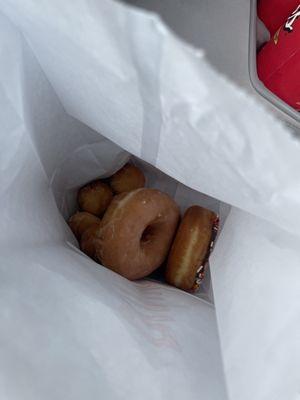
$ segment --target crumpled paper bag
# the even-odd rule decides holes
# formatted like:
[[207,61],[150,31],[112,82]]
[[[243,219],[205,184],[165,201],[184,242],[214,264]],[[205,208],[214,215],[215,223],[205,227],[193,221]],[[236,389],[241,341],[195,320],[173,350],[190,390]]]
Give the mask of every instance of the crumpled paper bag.
[[[0,0],[1,20],[0,86],[1,116],[1,247],[1,314],[4,328],[0,331],[1,353],[1,396],[10,399],[61,399],[104,398],[195,399],[200,397],[212,399],[296,399],[299,394],[299,263],[300,253],[298,249],[300,208],[299,167],[299,143],[253,99],[222,77],[209,65],[202,52],[182,42],[170,32],[157,16],[109,0],[95,1],[29,1]],[[130,153],[162,171],[156,175],[187,206],[190,199],[211,202],[224,213],[223,227],[211,260],[211,271],[215,305],[164,285],[149,281],[131,283],[104,268],[98,267],[78,250],[74,239],[63,219],[74,206],[74,191],[83,182],[116,169],[128,159]]]

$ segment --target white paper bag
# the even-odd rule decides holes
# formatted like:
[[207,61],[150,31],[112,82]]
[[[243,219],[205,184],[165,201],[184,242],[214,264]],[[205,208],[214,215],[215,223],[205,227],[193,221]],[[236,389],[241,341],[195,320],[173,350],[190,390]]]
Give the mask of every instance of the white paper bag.
[[[298,175],[300,168],[299,145],[280,124],[252,99],[213,70],[200,51],[190,47],[176,38],[156,16],[112,1],[27,1],[8,0],[0,2],[3,15],[0,20],[0,104],[1,137],[0,164],[1,177],[0,202],[1,206],[0,261],[1,274],[0,393],[3,399],[169,399],[270,399],[296,399],[299,394],[299,291],[299,248],[300,191]],[[183,209],[194,202],[220,210],[224,225],[211,261],[211,271],[215,305],[170,287],[150,281],[130,282],[91,261],[77,249],[75,240],[63,219],[74,209],[74,193],[79,186],[93,178],[108,175],[126,162],[130,153],[153,166],[143,164],[150,184],[172,193]]]

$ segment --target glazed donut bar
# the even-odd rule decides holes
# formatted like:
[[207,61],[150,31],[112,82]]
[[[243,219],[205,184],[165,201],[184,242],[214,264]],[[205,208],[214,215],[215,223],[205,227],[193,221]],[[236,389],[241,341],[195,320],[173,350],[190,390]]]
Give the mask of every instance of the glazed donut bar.
[[195,291],[199,286],[203,278],[205,267],[215,239],[218,225],[218,218],[215,213],[199,206],[192,206],[185,213],[180,223],[180,208],[170,196],[156,189],[145,188],[145,177],[141,170],[130,164],[126,164],[123,168],[104,181],[99,179],[89,183],[79,190],[77,199],[79,207],[82,211],[75,213],[69,220],[69,225],[80,244],[81,250],[92,259],[106,267],[128,279],[133,280],[144,278],[160,267],[164,267],[166,283],[187,291]]

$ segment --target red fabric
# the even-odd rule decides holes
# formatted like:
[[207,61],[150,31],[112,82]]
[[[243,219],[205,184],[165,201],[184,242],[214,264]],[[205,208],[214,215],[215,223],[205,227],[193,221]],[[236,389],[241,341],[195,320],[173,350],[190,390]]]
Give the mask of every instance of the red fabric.
[[279,33],[274,36],[261,50],[258,54],[257,59],[257,71],[260,79],[268,89],[295,109],[300,111],[300,16],[292,20],[288,26],[284,25],[281,27]]
[[257,12],[259,17],[264,23],[272,35],[276,32],[279,27],[284,24],[286,20],[289,16],[300,4],[300,0],[258,0],[258,7]]

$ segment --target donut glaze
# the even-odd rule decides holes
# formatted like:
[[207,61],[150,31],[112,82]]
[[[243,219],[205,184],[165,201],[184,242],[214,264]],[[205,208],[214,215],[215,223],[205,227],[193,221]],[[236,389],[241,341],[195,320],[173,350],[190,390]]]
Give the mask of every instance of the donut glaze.
[[160,266],[167,256],[179,219],[179,209],[176,203],[166,194],[154,189],[138,189],[127,193],[123,193],[115,197],[108,208],[101,223],[101,229],[97,232],[96,249],[96,254],[99,261],[105,266],[131,280],[139,279],[148,275]]
[[97,260],[96,253],[96,245],[97,233],[100,227],[100,223],[96,224],[91,225],[87,230],[86,229],[82,235],[80,242],[80,247],[83,252],[90,257],[95,260]]
[[145,179],[144,175],[140,169],[135,166],[131,164],[127,164],[114,174],[110,179],[110,185],[113,191],[117,194],[134,190],[145,186]]
[[168,259],[165,277],[167,282],[172,285],[188,291],[197,289],[198,284],[197,281],[199,269],[202,267],[208,253],[212,239],[213,230],[217,215],[213,212],[199,206],[192,206],[186,211],[180,224],[173,243],[171,249]]
[[79,190],[78,195],[78,203],[81,210],[88,212],[97,216],[102,216],[111,201],[113,197],[113,193],[110,187],[106,184],[99,180],[91,182],[86,185]]
[[87,212],[77,212],[72,216],[71,216],[68,222],[69,225],[72,231],[76,237],[78,241],[82,238],[81,237],[85,230],[86,230],[91,226],[95,224],[99,224],[100,223],[100,219],[92,214],[91,214]]

